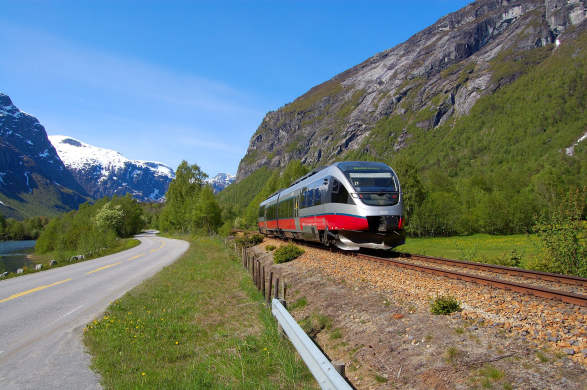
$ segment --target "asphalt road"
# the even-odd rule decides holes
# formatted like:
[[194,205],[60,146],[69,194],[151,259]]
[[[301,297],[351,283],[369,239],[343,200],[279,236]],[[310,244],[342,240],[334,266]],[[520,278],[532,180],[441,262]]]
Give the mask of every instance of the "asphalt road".
[[136,237],[142,242],[139,246],[120,253],[63,267],[0,281],[0,389],[93,389],[100,388],[98,376],[89,369],[90,357],[85,351],[81,338],[84,326],[102,313],[112,301],[177,259],[189,246],[188,242],[163,238],[148,233]]

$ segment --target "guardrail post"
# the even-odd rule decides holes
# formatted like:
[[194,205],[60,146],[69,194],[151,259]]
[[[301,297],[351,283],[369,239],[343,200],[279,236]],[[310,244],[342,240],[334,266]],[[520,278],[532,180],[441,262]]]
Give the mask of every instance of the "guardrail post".
[[345,363],[340,361],[339,361],[332,362],[332,363],[335,369],[341,376],[345,377]]
[[278,323],[280,331],[284,332],[286,336],[298,352],[304,362],[322,389],[335,390],[351,390],[352,388],[340,373],[341,367],[344,373],[344,364],[340,363],[336,363],[340,368],[336,368],[315,344],[297,323],[281,302],[282,300],[273,299],[271,308],[272,312]]

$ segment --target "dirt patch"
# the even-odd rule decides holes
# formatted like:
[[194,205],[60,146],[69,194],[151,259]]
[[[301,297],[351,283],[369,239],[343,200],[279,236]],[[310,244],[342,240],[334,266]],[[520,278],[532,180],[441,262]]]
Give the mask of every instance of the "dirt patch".
[[[587,380],[585,335],[586,309],[554,303],[505,291],[498,291],[469,283],[398,269],[319,249],[304,247],[306,253],[292,262],[278,265],[272,264],[271,254],[264,250],[265,245],[282,245],[282,241],[267,239],[254,249],[265,266],[288,283],[287,301],[292,314],[332,360],[342,360],[347,364],[346,376],[357,389],[466,389],[470,388],[525,389],[583,389]],[[430,315],[429,298],[441,294],[451,294],[463,303],[464,311],[446,316]]]

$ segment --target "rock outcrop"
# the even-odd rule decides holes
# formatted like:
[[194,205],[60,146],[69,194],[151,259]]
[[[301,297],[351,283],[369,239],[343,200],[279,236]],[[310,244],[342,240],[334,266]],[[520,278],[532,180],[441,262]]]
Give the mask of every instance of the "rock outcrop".
[[[446,16],[400,45],[375,55],[358,65],[311,89],[307,93],[276,111],[268,113],[260,126],[252,137],[246,154],[239,164],[237,182],[263,166],[282,169],[291,159],[298,159],[309,165],[322,165],[360,147],[370,148],[362,143],[380,120],[394,116],[405,118],[418,128],[427,131],[468,113],[480,97],[492,93],[517,79],[524,69],[515,67],[504,69],[499,64],[526,59],[534,66],[566,39],[565,34],[569,32],[584,29],[585,2],[580,0],[480,0]],[[409,143],[412,135],[406,127],[398,129],[399,135],[392,149],[398,152]],[[535,56],[525,56],[541,48]]]
[[[55,149],[49,141],[45,129],[36,118],[18,109],[7,95],[0,93],[0,194],[4,197],[0,203],[0,212],[4,215],[15,217],[21,217],[44,214],[52,214],[74,208],[88,199],[87,193],[78,183],[59,158]],[[35,204],[30,208],[30,202]]]

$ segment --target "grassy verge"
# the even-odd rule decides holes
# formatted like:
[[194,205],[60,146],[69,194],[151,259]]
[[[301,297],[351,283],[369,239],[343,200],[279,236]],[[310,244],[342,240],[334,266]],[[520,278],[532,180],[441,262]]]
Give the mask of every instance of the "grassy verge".
[[[51,252],[41,255],[33,253],[29,255],[31,261],[35,264],[42,264],[43,268],[39,271],[37,271],[33,268],[25,266],[24,265],[22,274],[8,273],[5,279],[13,278],[24,275],[64,266],[79,262],[85,261],[117,253],[137,246],[140,244],[140,240],[133,238],[128,238],[124,239],[119,239],[113,247],[107,248],[95,254],[86,256],[84,260],[78,260],[70,262],[66,260],[79,253],[75,252]],[[57,259],[57,264],[49,268],[50,261],[54,259]]]
[[469,236],[464,236],[429,238],[408,238],[405,244],[396,248],[397,251],[417,254],[496,264],[515,265],[512,259],[519,258],[519,267],[528,268],[531,264],[540,254],[540,248],[535,235],[518,235],[496,236],[484,234],[476,234]]
[[262,297],[240,264],[223,245],[220,240],[208,238],[194,238],[188,251],[183,257],[112,304],[102,318],[87,325],[84,334],[84,340],[93,357],[93,368],[101,374],[103,387],[112,389],[157,388],[181,389],[186,388],[266,389],[271,388],[317,388],[316,384],[304,364],[288,342],[279,337],[274,320],[262,304]]

